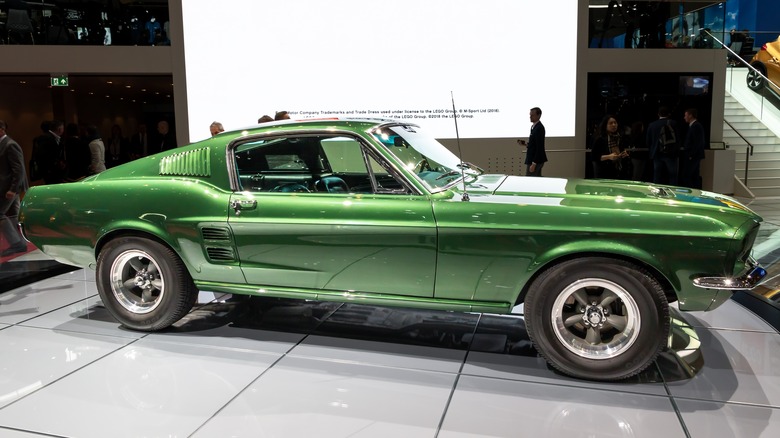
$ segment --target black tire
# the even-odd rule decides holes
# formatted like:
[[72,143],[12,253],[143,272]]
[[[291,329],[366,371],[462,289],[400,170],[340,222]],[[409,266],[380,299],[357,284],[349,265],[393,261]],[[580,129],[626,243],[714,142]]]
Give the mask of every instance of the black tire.
[[196,302],[198,291],[183,263],[173,250],[155,241],[139,237],[121,237],[107,243],[98,256],[97,265],[97,287],[103,303],[112,315],[124,326],[131,329],[145,331],[156,331],[166,328],[186,315]]
[[746,79],[747,86],[754,91],[760,91],[765,87],[766,81],[763,76],[766,76],[766,69],[764,65],[760,63],[751,64],[757,71],[761,73],[760,75],[752,69],[748,68]]
[[651,364],[666,345],[670,328],[669,308],[663,289],[646,271],[628,262],[602,257],[592,257],[563,262],[546,270],[533,282],[525,299],[524,309],[528,334],[537,351],[556,369],[571,376],[594,380],[620,380],[638,374]]

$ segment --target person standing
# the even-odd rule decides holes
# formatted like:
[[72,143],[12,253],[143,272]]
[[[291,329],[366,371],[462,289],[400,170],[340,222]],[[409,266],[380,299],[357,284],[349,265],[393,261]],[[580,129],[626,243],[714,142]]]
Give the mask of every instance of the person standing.
[[137,132],[130,137],[130,155],[129,160],[134,160],[149,155],[149,147],[146,124],[140,123],[137,127]]
[[[653,121],[647,128],[646,140],[646,144],[649,150],[649,158],[653,163],[653,183],[676,185],[678,184],[678,158],[679,144],[677,140],[679,129],[676,121],[670,118],[670,112],[668,108],[664,107],[660,107],[658,111],[658,120]],[[674,139],[669,138],[669,135],[673,135]],[[664,141],[664,145],[660,144]]]
[[591,159],[594,164],[594,177],[600,179],[626,179],[629,174],[630,167],[627,159],[629,155],[625,148],[624,140],[618,131],[618,123],[616,117],[611,115],[606,115],[601,121],[591,149]]
[[158,135],[156,145],[157,149],[149,153],[155,153],[168,150],[175,149],[177,145],[176,139],[170,131],[170,127],[168,122],[164,120],[160,120],[157,125],[157,131]]
[[70,182],[77,181],[84,178],[89,174],[88,170],[90,162],[90,152],[86,141],[81,135],[81,131],[86,132],[85,128],[80,128],[76,123],[68,123],[65,127],[64,135],[61,139],[61,144],[63,149],[63,153],[66,158],[66,168],[65,181]]
[[106,167],[111,168],[125,163],[129,160],[128,142],[122,133],[122,129],[118,124],[114,124],[111,129],[111,136],[107,142],[104,142],[106,151]]
[[42,178],[45,184],[54,184],[64,182],[66,171],[66,166],[63,147],[61,144],[61,138],[64,133],[64,122],[60,120],[56,120],[49,123],[49,128],[48,132],[36,138],[37,145],[34,149],[37,154],[36,159],[41,169]]
[[94,125],[89,125],[87,128],[87,137],[90,154],[89,174],[96,174],[106,170],[105,159],[105,147],[97,127]]
[[685,138],[682,156],[682,179],[681,184],[686,187],[700,189],[702,188],[702,183],[700,175],[700,167],[701,161],[705,156],[706,137],[704,127],[698,120],[698,111],[694,108],[685,109],[684,118],[685,122],[688,123],[688,130]]
[[25,169],[23,152],[19,144],[7,135],[7,124],[0,119],[0,191],[3,195],[0,201],[0,232],[10,246],[1,252],[0,256],[4,257],[9,256],[27,251],[27,243],[18,231],[18,217],[20,206],[20,195],[29,188]]
[[529,116],[532,125],[528,140],[517,140],[520,144],[526,146],[526,156],[525,160],[527,176],[542,176],[542,168],[547,159],[545,148],[545,129],[540,120],[543,111],[539,107],[535,107],[530,110]]

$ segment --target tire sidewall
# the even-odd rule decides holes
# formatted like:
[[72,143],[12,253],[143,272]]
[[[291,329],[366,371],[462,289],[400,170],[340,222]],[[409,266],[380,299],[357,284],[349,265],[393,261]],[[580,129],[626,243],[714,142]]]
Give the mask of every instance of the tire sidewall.
[[[598,380],[616,380],[629,377],[640,372],[653,361],[665,344],[668,334],[668,305],[659,285],[645,273],[629,264],[615,260],[600,258],[590,258],[565,262],[543,273],[533,285],[526,298],[525,311],[529,335],[540,354],[548,360],[554,367],[567,374],[582,378]],[[606,359],[591,359],[582,357],[566,348],[556,336],[552,314],[553,304],[562,291],[573,282],[585,278],[601,278],[621,285],[637,304],[641,320],[634,343],[617,356]]]
[[[746,81],[749,88],[754,91],[758,91],[762,89],[766,82],[763,77],[757,75],[753,70],[749,70],[746,77]],[[761,63],[751,65],[758,71],[766,77],[766,69]],[[751,82],[751,78],[752,76],[756,82],[754,86]]]
[[[141,238],[120,238],[107,244],[99,254],[97,266],[96,279],[99,295],[104,305],[115,318],[123,325],[132,329],[148,331],[155,330],[169,325],[173,322],[171,316],[177,306],[177,296],[182,289],[182,282],[176,270],[181,268],[177,264],[178,258],[166,247],[152,240]],[[161,300],[157,307],[148,313],[133,313],[117,301],[111,283],[111,270],[113,262],[119,255],[131,250],[136,250],[146,252],[159,269],[159,273],[164,280]]]

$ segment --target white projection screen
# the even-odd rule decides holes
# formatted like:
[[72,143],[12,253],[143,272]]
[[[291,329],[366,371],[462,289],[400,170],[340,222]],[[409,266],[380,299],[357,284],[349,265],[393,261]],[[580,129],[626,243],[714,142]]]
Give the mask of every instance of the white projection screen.
[[211,122],[220,121],[228,131],[255,125],[259,117],[286,109],[294,119],[346,117],[402,119],[419,125],[437,138],[455,138],[453,99],[458,116],[458,132],[461,138],[527,137],[529,108],[540,106],[548,137],[574,136],[577,4],[574,0],[399,0],[385,2],[366,0],[225,0],[218,2],[203,0],[183,0],[182,5],[190,140],[207,139]]

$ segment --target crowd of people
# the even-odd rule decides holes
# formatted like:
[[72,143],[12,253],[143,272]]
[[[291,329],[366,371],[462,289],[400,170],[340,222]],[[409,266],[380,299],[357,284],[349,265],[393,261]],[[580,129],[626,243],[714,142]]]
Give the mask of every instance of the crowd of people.
[[621,131],[616,115],[605,115],[598,127],[592,143],[590,155],[594,178],[620,179],[644,181],[644,169],[649,162],[652,167],[652,183],[667,184],[702,189],[700,170],[701,160],[705,158],[706,136],[704,127],[698,120],[698,111],[694,107],[684,110],[683,123],[672,118],[668,108],[660,107],[658,111],[658,119],[649,124],[645,130],[642,123],[635,123],[629,129]]
[[[694,108],[685,109],[683,119],[687,128],[681,127],[680,123],[672,118],[668,108],[661,106],[658,110],[658,119],[649,124],[646,131],[643,122],[635,122],[627,129],[621,130],[616,116],[611,114],[604,116],[597,128],[591,144],[590,158],[593,178],[602,179],[617,179],[643,181],[650,179],[645,177],[645,169],[650,162],[653,183],[674,185],[702,189],[700,165],[705,156],[706,142],[706,135],[704,127],[698,120],[698,111]],[[530,110],[529,116],[532,126],[528,139],[519,139],[518,143],[526,148],[524,162],[527,176],[541,176],[542,167],[547,160],[544,144],[545,130],[540,121],[542,110],[536,106]]]
[[[259,124],[275,121],[291,119],[288,111],[276,111],[274,118],[268,115],[264,115],[259,118],[257,122]],[[213,137],[220,133],[226,131],[222,123],[217,121],[215,121],[210,124],[209,128],[211,136]]]
[[104,138],[96,125],[88,124],[65,123],[60,120],[46,121],[41,124],[41,133],[33,141],[29,180],[33,182],[40,180],[47,184],[77,181],[89,176],[130,161],[162,151],[177,148],[177,142],[166,120],[158,121],[156,135],[148,136],[146,124],[138,124],[137,130],[132,136],[125,137],[119,125],[113,125],[108,137]]

